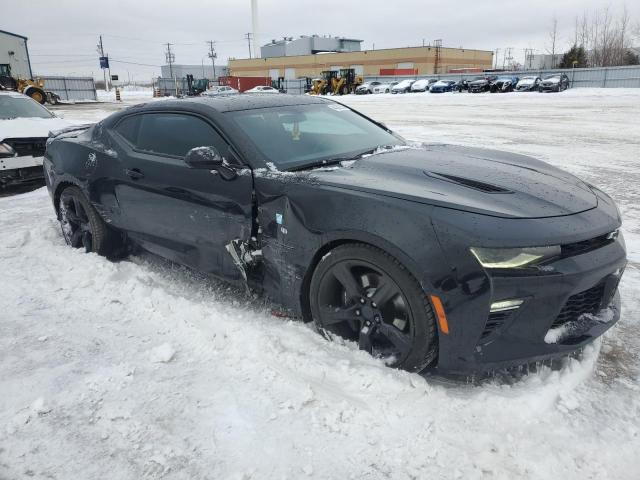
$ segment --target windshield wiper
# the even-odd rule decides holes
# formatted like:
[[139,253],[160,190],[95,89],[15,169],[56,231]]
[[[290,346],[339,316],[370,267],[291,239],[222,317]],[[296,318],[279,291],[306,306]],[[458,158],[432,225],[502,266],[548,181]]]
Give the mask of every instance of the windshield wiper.
[[289,171],[298,171],[334,165],[338,164],[345,161],[352,161],[357,160],[361,158],[365,155],[371,155],[375,153],[380,149],[391,148],[393,145],[381,145],[361,151],[353,155],[341,157],[336,157],[318,161],[296,167],[290,168]]

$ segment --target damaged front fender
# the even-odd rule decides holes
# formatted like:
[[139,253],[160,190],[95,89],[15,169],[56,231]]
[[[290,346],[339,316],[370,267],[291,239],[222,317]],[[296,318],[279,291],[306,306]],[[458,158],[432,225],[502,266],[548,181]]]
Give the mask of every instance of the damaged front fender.
[[263,265],[262,288],[267,297],[284,308],[291,316],[308,317],[306,301],[308,286],[315,267],[320,259],[338,245],[350,242],[365,243],[378,247],[394,257],[409,270],[426,291],[433,291],[435,284],[449,273],[430,222],[430,206],[327,185],[317,179],[312,171],[294,174],[256,175],[255,182],[257,209]]

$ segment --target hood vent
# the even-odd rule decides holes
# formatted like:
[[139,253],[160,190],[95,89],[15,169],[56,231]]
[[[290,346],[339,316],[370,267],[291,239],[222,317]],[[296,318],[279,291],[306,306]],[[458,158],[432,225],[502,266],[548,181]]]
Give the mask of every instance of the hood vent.
[[510,190],[500,187],[479,181],[447,174],[443,174],[434,172],[429,172],[425,171],[424,173],[428,176],[449,182],[454,183],[486,193],[513,193]]

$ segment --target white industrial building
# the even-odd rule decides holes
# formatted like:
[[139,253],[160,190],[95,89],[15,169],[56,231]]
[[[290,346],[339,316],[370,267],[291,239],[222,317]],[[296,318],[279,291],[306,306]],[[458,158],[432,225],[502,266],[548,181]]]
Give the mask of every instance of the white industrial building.
[[341,37],[313,35],[309,36],[303,35],[296,39],[292,37],[286,37],[281,40],[273,40],[269,43],[261,47],[261,58],[308,55],[323,53],[335,53],[356,52],[361,51],[361,44],[364,40],[353,39]]
[[196,79],[205,78],[211,80],[228,75],[228,69],[226,65],[215,65],[215,76],[214,74],[212,64],[191,65],[173,64],[172,66],[166,65],[161,66],[161,77],[166,78],[185,78],[190,73]]
[[0,30],[0,75],[10,75],[17,78],[23,78],[32,79],[32,73],[27,43],[27,37],[9,32]]

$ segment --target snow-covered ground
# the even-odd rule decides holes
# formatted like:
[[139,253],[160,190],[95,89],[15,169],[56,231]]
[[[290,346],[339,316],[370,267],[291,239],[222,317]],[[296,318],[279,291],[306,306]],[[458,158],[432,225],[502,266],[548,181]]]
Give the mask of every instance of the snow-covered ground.
[[[534,373],[515,383],[455,384],[389,369],[351,346],[328,343],[303,324],[272,317],[258,299],[247,301],[241,292],[147,254],[115,263],[65,247],[45,189],[0,200],[0,478],[113,479],[167,478],[176,479],[425,479],[529,478],[534,479],[638,479],[640,461],[640,90],[582,90],[557,94],[463,94],[344,97],[339,100],[356,107],[412,139],[491,147],[531,154],[567,169],[613,194],[623,212],[630,262],[622,282],[623,316],[618,325],[580,361],[570,361],[561,371]],[[64,118],[83,122],[100,119],[118,106],[63,106]],[[143,100],[126,97],[125,103]]]

